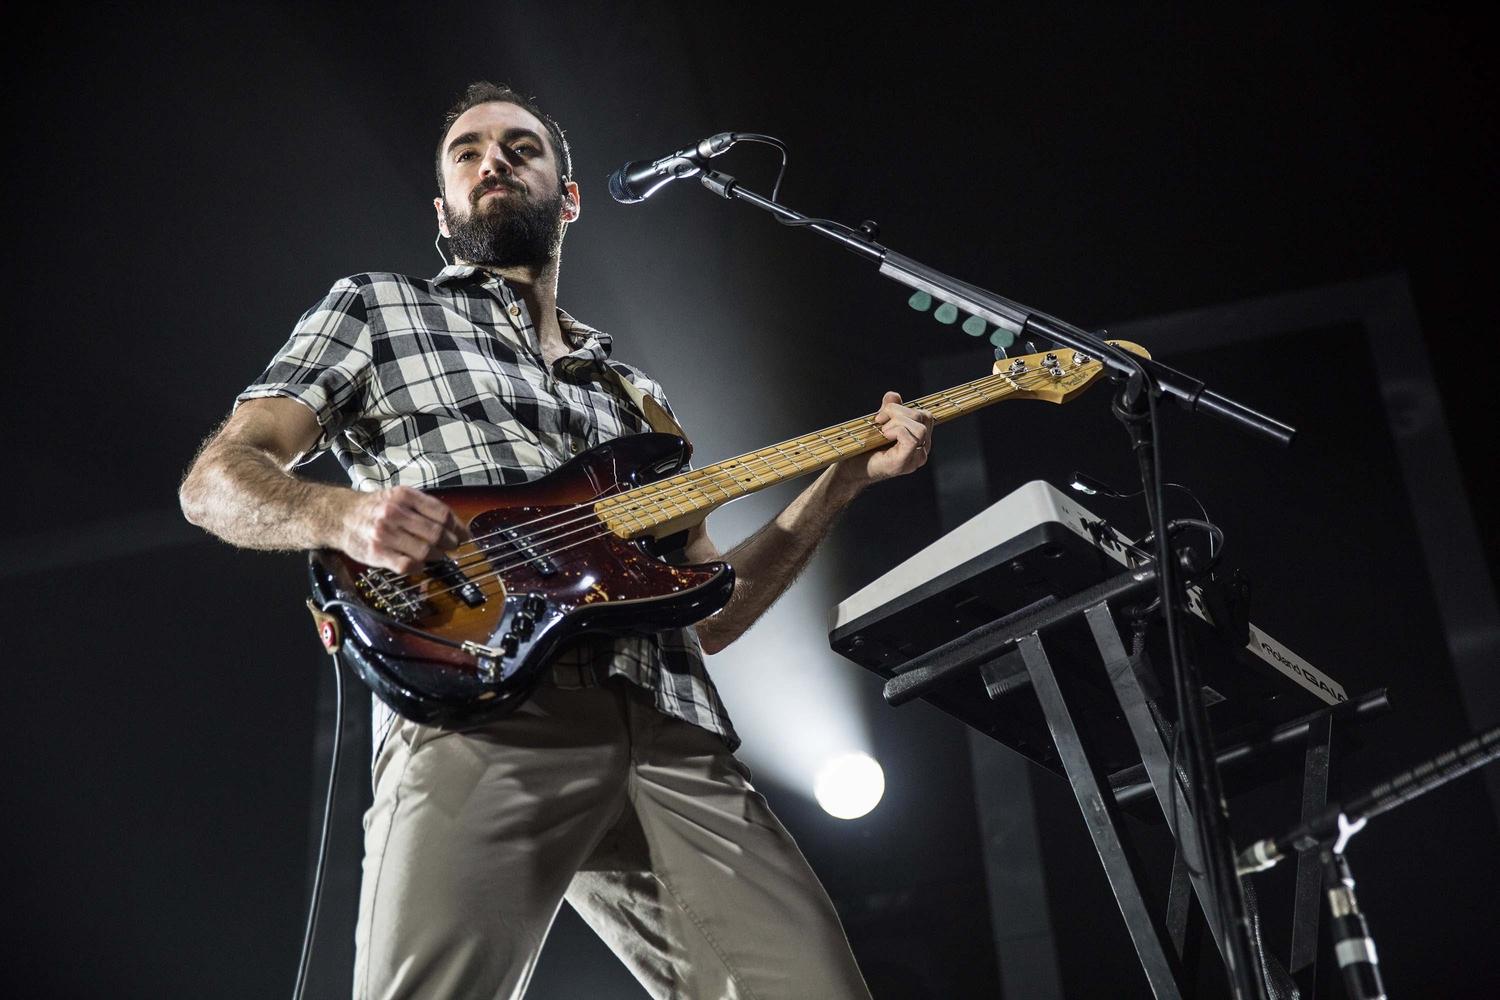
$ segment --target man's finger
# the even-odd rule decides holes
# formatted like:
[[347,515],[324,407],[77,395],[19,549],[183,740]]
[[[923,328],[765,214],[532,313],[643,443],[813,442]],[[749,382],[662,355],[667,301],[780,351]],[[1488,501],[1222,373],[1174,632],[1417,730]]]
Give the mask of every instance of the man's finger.
[[432,553],[428,558],[437,558],[443,553],[455,547],[467,536],[467,532],[450,509],[443,505],[449,516],[440,521],[431,520],[425,512],[401,511],[392,521],[432,548]]
[[396,507],[388,512],[383,519],[383,523],[400,530],[421,540],[426,544],[435,544],[440,538],[445,528],[443,523],[430,519],[420,513],[401,507]]
[[453,510],[439,499],[410,488],[399,488],[399,498],[403,505],[438,523],[444,523],[453,518]]
[[429,545],[417,537],[396,529],[389,529],[379,534],[372,544],[372,549],[376,557],[389,568],[402,573],[409,573],[419,571],[422,565],[428,561]]

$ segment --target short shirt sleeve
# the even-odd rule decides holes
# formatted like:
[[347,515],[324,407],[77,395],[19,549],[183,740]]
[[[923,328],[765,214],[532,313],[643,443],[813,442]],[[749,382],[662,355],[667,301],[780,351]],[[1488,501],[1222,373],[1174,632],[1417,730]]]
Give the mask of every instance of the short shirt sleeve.
[[291,336],[259,378],[236,397],[236,405],[249,399],[279,396],[298,400],[313,412],[322,431],[314,451],[322,451],[363,412],[366,387],[372,372],[371,336],[361,283],[346,277],[335,284],[323,300],[307,311],[298,321]]

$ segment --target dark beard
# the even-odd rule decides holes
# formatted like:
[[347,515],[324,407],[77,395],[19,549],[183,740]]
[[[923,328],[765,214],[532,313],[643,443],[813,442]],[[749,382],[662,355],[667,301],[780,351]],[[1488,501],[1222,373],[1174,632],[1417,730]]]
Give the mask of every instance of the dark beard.
[[[478,202],[461,218],[448,217],[451,250],[459,260],[496,267],[540,266],[556,258],[562,238],[562,211],[565,201],[561,189],[551,198],[535,199],[518,183],[505,185],[511,193],[500,197],[504,202],[490,205]],[[481,188],[474,193],[481,195],[489,188]]]

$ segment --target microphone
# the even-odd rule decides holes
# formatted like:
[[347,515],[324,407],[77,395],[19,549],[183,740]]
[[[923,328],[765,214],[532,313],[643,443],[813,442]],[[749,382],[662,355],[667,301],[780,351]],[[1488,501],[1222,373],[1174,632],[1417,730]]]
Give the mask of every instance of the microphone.
[[655,160],[640,160],[626,163],[609,176],[609,191],[614,200],[623,204],[639,203],[672,180],[694,176],[701,171],[703,161],[727,151],[738,139],[738,133],[723,132]]

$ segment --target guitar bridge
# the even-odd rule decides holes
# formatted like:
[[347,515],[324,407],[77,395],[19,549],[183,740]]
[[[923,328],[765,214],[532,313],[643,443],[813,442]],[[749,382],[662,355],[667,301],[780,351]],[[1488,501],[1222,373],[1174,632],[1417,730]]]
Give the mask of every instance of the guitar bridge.
[[369,568],[357,578],[356,584],[361,593],[376,610],[401,623],[408,624],[432,610],[409,586],[398,585],[396,576],[385,569]]

